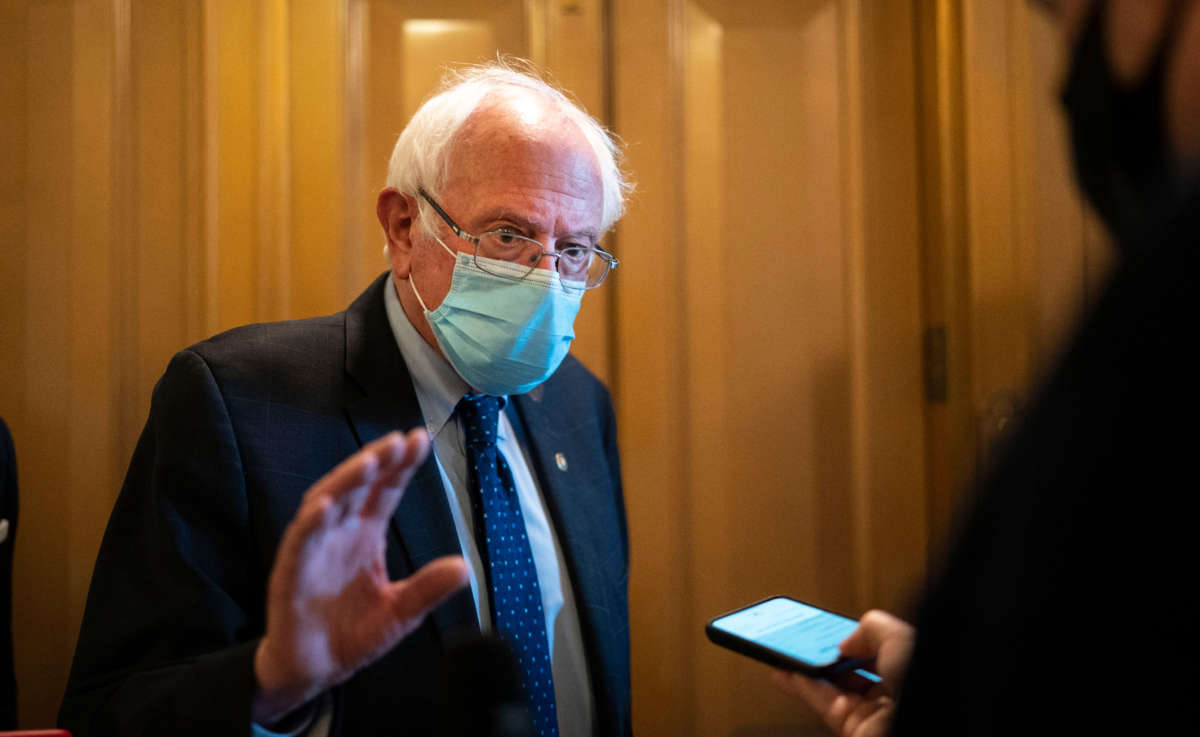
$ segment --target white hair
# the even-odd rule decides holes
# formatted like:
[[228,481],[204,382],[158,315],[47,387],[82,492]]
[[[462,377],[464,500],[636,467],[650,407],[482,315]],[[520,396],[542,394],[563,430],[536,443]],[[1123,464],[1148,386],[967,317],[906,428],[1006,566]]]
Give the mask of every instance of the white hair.
[[577,125],[591,146],[599,164],[603,193],[602,232],[606,231],[623,215],[626,199],[632,188],[621,169],[621,146],[618,139],[565,93],[548,83],[530,62],[511,58],[502,58],[482,65],[464,67],[448,71],[437,91],[422,104],[398,138],[389,162],[387,185],[416,198],[421,215],[421,226],[432,234],[436,218],[423,199],[417,196],[420,187],[437,200],[447,178],[451,147],[457,134],[470,115],[492,94],[511,91],[536,96],[549,102]]

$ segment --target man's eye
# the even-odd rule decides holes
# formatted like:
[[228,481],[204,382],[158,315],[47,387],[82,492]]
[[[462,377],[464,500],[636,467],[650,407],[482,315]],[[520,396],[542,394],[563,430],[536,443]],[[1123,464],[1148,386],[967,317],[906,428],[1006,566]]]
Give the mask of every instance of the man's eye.
[[593,251],[589,247],[577,244],[567,244],[558,248],[559,257],[572,262],[586,261],[590,256]]
[[503,245],[511,245],[517,242],[519,238],[519,234],[507,229],[494,232],[496,237]]

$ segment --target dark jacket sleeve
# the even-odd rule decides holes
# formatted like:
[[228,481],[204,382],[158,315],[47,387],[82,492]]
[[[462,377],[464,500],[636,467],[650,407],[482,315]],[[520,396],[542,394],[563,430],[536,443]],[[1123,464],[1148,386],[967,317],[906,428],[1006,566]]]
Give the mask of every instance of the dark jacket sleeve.
[[617,692],[615,701],[618,711],[616,730],[626,737],[632,736],[632,704],[630,639],[628,619],[628,587],[630,568],[629,540],[623,484],[620,466],[615,412],[605,389],[604,434],[605,449],[614,482],[615,504],[620,522],[619,527],[622,565],[620,590],[624,598],[620,605],[620,618],[622,630],[620,634],[623,649],[620,670],[617,675]]
[[154,390],[150,415],[137,446],[103,540],[93,576],[69,682],[59,716],[60,725],[76,735],[234,735],[250,733],[250,703],[254,687],[253,654],[263,626],[264,573],[252,538],[239,450],[224,400],[208,366],[193,350],[177,354]]

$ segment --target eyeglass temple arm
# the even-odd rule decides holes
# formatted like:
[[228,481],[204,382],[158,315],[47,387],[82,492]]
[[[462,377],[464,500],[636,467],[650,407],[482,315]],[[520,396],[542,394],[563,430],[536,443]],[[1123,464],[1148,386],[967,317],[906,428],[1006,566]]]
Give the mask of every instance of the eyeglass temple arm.
[[478,243],[478,238],[467,233],[460,228],[454,221],[432,198],[422,187],[418,187],[418,193],[437,213],[441,217],[457,236],[473,243]]
[[593,251],[597,253],[601,258],[609,263],[609,269],[611,270],[616,268],[619,264],[619,260],[610,253],[602,249],[598,247],[593,247]]

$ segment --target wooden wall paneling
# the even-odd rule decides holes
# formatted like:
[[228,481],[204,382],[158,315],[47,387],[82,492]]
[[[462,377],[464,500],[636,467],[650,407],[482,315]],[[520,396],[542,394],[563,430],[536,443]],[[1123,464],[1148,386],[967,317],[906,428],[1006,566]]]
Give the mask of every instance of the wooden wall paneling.
[[[613,5],[615,124],[631,145],[631,161],[643,188],[619,234],[642,250],[630,253],[640,271],[666,263],[662,254],[684,234],[682,281],[660,278],[648,293],[641,272],[623,281],[617,294],[618,383],[634,554],[633,599],[635,706],[639,728],[651,733],[762,734],[812,717],[770,690],[762,668],[711,649],[701,633],[704,620],[726,607],[782,590],[856,611],[873,604],[894,607],[907,601],[925,560],[925,508],[920,366],[920,298],[913,7],[861,3],[724,3]],[[644,314],[654,314],[664,339],[682,330],[682,339],[649,343],[638,331]],[[715,255],[697,231],[719,220],[723,253]],[[715,117],[700,110],[715,94],[724,98]],[[662,297],[683,297],[682,314],[659,304]],[[657,447],[653,464],[640,455],[643,442]]]
[[0,413],[11,428],[24,423],[24,398],[19,389],[23,384],[26,302],[25,272],[28,247],[25,237],[27,222],[26,204],[28,97],[27,91],[34,83],[29,77],[29,45],[32,41],[28,2],[13,2],[0,5],[0,99],[7,101],[0,109],[0,155],[7,164],[0,180],[0,242],[5,243],[0,249],[0,356]]
[[360,208],[353,210],[359,217],[359,232],[364,240],[365,253],[361,263],[365,274],[378,275],[389,267],[383,252],[384,236],[374,209],[376,198],[388,180],[388,162],[397,137],[408,120],[404,109],[402,11],[394,2],[364,0],[359,18],[364,30],[360,84],[362,91],[362,118],[359,177],[361,182],[359,189],[365,201]]
[[1018,264],[1019,252],[1011,225],[1016,207],[1012,167],[1015,158],[1013,136],[1010,20],[1012,4],[1001,0],[988,0],[964,4],[965,94],[967,117],[968,192],[971,313],[973,346],[974,408],[981,418],[1002,393],[1014,392],[1023,387],[1028,374],[1026,332],[1029,318],[1021,301]]
[[850,332],[853,514],[856,520],[856,564],[859,608],[878,606],[904,612],[924,571],[927,546],[925,452],[922,390],[920,256],[918,200],[914,2],[877,3],[857,0],[845,3],[844,39],[847,68],[847,122],[846,182]]
[[[105,517],[116,495],[117,466],[123,467],[122,451],[129,452],[142,421],[145,403],[136,401],[140,368],[141,332],[153,319],[138,312],[144,292],[140,275],[139,211],[139,134],[135,106],[133,7],[129,0],[90,3],[80,20],[108,30],[109,37],[93,48],[77,41],[76,51],[96,55],[83,61],[90,71],[106,75],[105,84],[77,75],[84,91],[76,90],[77,112],[84,111],[74,122],[77,137],[102,110],[108,121],[87,142],[98,150],[107,147],[108,187],[107,201],[84,198],[84,207],[98,206],[97,212],[76,211],[72,226],[91,231],[99,217],[109,219],[107,249],[96,249],[108,273],[102,291],[110,290],[108,311],[98,312],[99,304],[89,304],[92,295],[74,299],[72,306],[94,321],[102,314],[107,321],[106,331],[78,323],[75,339],[82,347],[81,359],[92,363],[104,360],[112,373],[105,393],[89,373],[75,388],[87,387],[84,406],[112,413],[92,429],[108,433],[105,451],[81,475],[81,481],[97,485],[85,490],[89,502],[80,507],[81,519],[89,527],[88,548],[93,559],[104,528],[96,523]],[[75,601],[81,613],[91,572],[90,558],[85,557]],[[100,260],[95,261],[80,278],[95,290]],[[91,29],[84,32],[89,40],[98,35]]]
[[1092,264],[1092,256],[1105,248],[1081,202],[1071,176],[1068,142],[1056,95],[1063,70],[1061,46],[1050,19],[1023,5],[991,1],[963,4],[963,56],[968,200],[969,308],[973,342],[972,381],[979,463],[985,461],[997,435],[1019,417],[1030,389],[1057,354],[1086,303],[1088,291],[1106,268]]
[[[1065,61],[1052,18],[1023,4],[922,0],[922,26],[931,29],[922,38],[925,229],[926,321],[947,326],[947,403],[930,407],[931,530],[936,536],[947,528],[961,495],[1009,411],[1006,401],[1022,402],[1030,385],[1054,358],[1085,305],[1087,295],[1106,271],[1107,244],[1081,203],[1072,178],[1067,137],[1057,93]],[[1101,265],[1090,264],[1095,253]]]
[[1000,433],[1015,417],[1032,375],[1030,326],[1034,315],[1026,283],[1028,251],[1017,230],[1022,189],[1015,167],[1021,162],[1020,141],[1016,140],[1017,96],[1024,92],[1014,73],[1013,47],[1014,25],[1012,4],[989,0],[964,4],[964,96],[967,113],[965,139],[967,163],[970,318],[972,341],[972,381],[978,463],[982,468]]
[[[120,444],[115,459],[119,473],[124,471],[146,418],[152,389],[174,353],[202,336],[190,328],[189,303],[195,287],[189,265],[199,247],[198,212],[202,205],[194,179],[199,173],[189,161],[189,113],[200,110],[192,100],[200,96],[200,88],[189,77],[189,17],[185,3],[132,3],[130,30],[130,136],[131,192],[122,208],[131,213],[131,258],[114,272],[113,283],[132,299],[120,318],[118,329],[135,331],[128,340],[118,340],[111,349],[122,364]],[[110,505],[118,490],[115,486],[107,494]]]
[[970,341],[967,304],[965,229],[966,219],[963,104],[962,97],[962,21],[959,0],[919,0],[917,7],[918,113],[920,124],[921,167],[920,186],[923,302],[926,396],[926,464],[928,476],[928,524],[932,560],[943,553],[945,538],[959,504],[961,492],[974,473],[974,421],[970,385]]
[[180,6],[180,82],[183,86],[180,165],[182,204],[179,225],[179,245],[183,249],[181,285],[184,313],[184,339],[180,345],[187,345],[211,334],[209,329],[212,312],[209,308],[209,261],[207,257],[214,200],[209,195],[209,187],[214,184],[206,175],[208,168],[206,150],[210,127],[205,124],[214,118],[209,113],[208,89],[213,80],[206,72],[209,55],[204,51],[207,32],[211,25],[208,20],[205,0],[189,0]]
[[[16,349],[22,356],[25,370],[20,384],[25,413],[13,427],[18,452],[22,504],[18,545],[14,552],[14,653],[20,686],[18,709],[23,722],[50,724],[56,714],[58,690],[65,681],[64,639],[73,641],[71,607],[72,526],[71,499],[72,464],[65,456],[71,440],[70,309],[73,261],[84,246],[70,242],[76,235],[71,223],[75,204],[73,165],[74,146],[72,93],[76,63],[73,51],[74,8],[69,2],[27,4],[27,56],[25,71],[28,110],[25,203],[27,209],[23,279],[25,284],[24,343]],[[97,226],[106,228],[106,217]]]
[[639,189],[618,232],[623,265],[612,286],[616,320],[616,399],[631,542],[631,623],[635,732],[641,734],[696,734],[694,644],[702,636],[690,614],[695,570],[688,554],[691,473],[685,462],[686,430],[683,349],[685,271],[679,267],[685,229],[681,208],[682,160],[680,64],[683,5],[676,0],[613,0],[613,124],[628,143],[628,167],[638,175]]
[[212,331],[224,330],[254,320],[259,308],[260,230],[257,222],[261,214],[258,179],[260,41],[258,4],[228,0],[209,0],[204,52],[209,56],[206,72],[213,77],[206,85],[205,95],[211,117],[205,124],[211,130],[206,141],[207,177],[213,182],[209,188],[209,235],[207,257],[210,261],[209,293]]
[[286,134],[290,142],[290,233],[290,253],[285,257],[291,264],[292,299],[289,317],[308,317],[343,309],[367,284],[351,283],[350,275],[356,276],[360,244],[348,244],[343,237],[346,228],[345,175],[346,140],[345,95],[346,12],[344,0],[288,4],[288,60],[290,115]]
[[[1030,12],[1043,12],[1021,4],[1010,4],[1007,35],[1011,97],[1008,101],[1012,157],[1008,165],[1008,173],[1012,181],[1012,209],[1009,226],[1014,262],[1014,298],[1028,331],[1026,342],[1027,378],[1033,380],[1039,367],[1040,330],[1045,312],[1038,309],[1038,287],[1052,262],[1043,257],[1045,250],[1038,247],[1038,224],[1035,210],[1038,200],[1035,189],[1037,179],[1046,175],[1041,166],[1035,166],[1038,143],[1034,133],[1034,113],[1037,109],[1035,73],[1037,63],[1030,42]],[[1070,247],[1061,252],[1078,250]]]
[[[841,15],[837,3],[794,4],[795,13],[784,22],[727,24],[724,33],[724,167],[721,197],[725,210],[724,247],[719,279],[728,291],[727,363],[737,378],[723,387],[729,407],[734,487],[726,489],[740,566],[757,572],[730,571],[723,607],[770,590],[788,590],[840,609],[853,607],[849,478],[848,279],[844,232],[842,98],[848,93],[841,69]],[[696,322],[693,341],[709,340],[705,323]],[[755,490],[748,500],[743,490]]]
[[[68,632],[77,632],[94,560],[103,530],[96,520],[105,519],[115,497],[117,452],[123,415],[119,402],[132,381],[117,348],[136,352],[136,284],[121,285],[117,277],[130,270],[133,258],[131,195],[133,190],[131,113],[129,75],[129,7],[124,3],[96,2],[76,2],[72,39],[71,136],[72,141],[69,292],[64,303],[69,320],[66,338],[70,416],[66,437],[70,472],[69,489]],[[56,647],[59,663],[69,663],[73,638],[61,638]]]
[[389,159],[396,139],[407,122],[404,100],[403,57],[404,51],[402,29],[404,14],[397,4],[375,0],[363,0],[361,18],[364,31],[361,72],[362,102],[362,140],[358,151],[362,158],[359,169],[360,190],[365,200],[361,207],[351,210],[359,216],[358,230],[364,240],[363,273],[377,275],[389,267],[383,252],[385,240],[375,213],[375,201],[379,191],[385,186]]
[[548,24],[545,20],[549,12],[548,7],[553,0],[524,0],[523,6],[525,13],[529,20],[525,25],[525,57],[540,65],[545,65],[547,61],[547,37],[549,30]]
[[221,329],[221,310],[220,247],[222,234],[221,223],[221,111],[221,61],[219,50],[221,39],[219,0],[200,0],[201,33],[195,38],[196,76],[201,85],[199,135],[193,137],[193,151],[197,154],[201,195],[201,219],[202,247],[199,260],[191,263],[193,275],[200,276],[201,294],[199,299],[192,301],[193,326],[200,326],[200,335],[213,335]]
[[[529,28],[543,24],[545,20],[531,15],[527,3],[522,0],[469,0],[473,13],[489,22],[493,29],[495,46],[496,51],[528,58],[530,54],[529,41],[531,34]],[[565,6],[573,3],[562,3]],[[598,0],[588,0],[593,3]],[[490,56],[495,57],[495,51]]]
[[30,84],[28,78],[29,10],[26,2],[11,2],[0,5],[0,99],[7,101],[0,108],[0,159],[8,163],[0,180],[0,240],[4,245],[0,250],[0,393],[0,414],[11,428],[24,425],[24,398],[19,390],[24,380],[25,305],[26,293],[24,278],[27,252],[26,229],[27,88]]
[[[762,666],[709,645],[699,634],[704,621],[717,613],[775,593],[785,593],[846,611],[855,608],[853,525],[850,468],[849,322],[844,228],[842,98],[848,93],[842,75],[841,14],[837,3],[791,4],[789,12],[737,13],[720,4],[708,4],[722,24],[720,131],[723,164],[712,183],[723,222],[711,272],[689,279],[688,289],[725,297],[725,318],[711,326],[705,313],[688,309],[689,373],[712,383],[691,382],[687,418],[693,433],[724,433],[723,444],[708,458],[703,447],[691,449],[693,529],[692,555],[697,575],[691,630],[697,634],[697,721],[704,734],[754,733],[814,721],[811,714],[771,687]],[[685,161],[687,187],[709,175],[689,155]],[[708,377],[713,350],[722,351],[726,377]],[[703,126],[705,110],[689,106],[684,129]],[[683,71],[689,82],[703,62],[692,56]],[[708,415],[709,403],[723,403],[724,419]],[[705,258],[689,240],[688,257]],[[686,220],[707,217],[702,204]],[[718,464],[724,473],[709,478]]]
[[595,117],[603,121],[607,118],[606,83],[606,8],[603,0],[583,0],[575,2],[536,3],[542,12],[541,16],[530,15],[529,27],[542,29],[539,35],[542,39],[542,58],[534,59],[549,71],[555,81],[568,91]]
[[[295,272],[321,274],[328,287],[338,288],[337,271],[326,270],[327,262],[314,264],[312,268],[298,268],[293,261],[293,150],[292,71],[294,56],[291,41],[293,7],[299,12],[324,6],[320,3],[290,3],[285,0],[264,0],[258,3],[256,65],[245,70],[256,82],[256,95],[245,103],[254,105],[257,121],[254,183],[257,189],[256,238],[260,256],[255,281],[256,303],[255,320],[281,320],[314,313],[296,313],[300,306],[293,304],[294,291],[306,291],[310,284],[302,280],[297,285]],[[325,250],[332,250],[334,243],[328,243]],[[305,227],[301,219],[296,225]]]
[[[726,229],[725,88],[724,26],[694,1],[685,5],[684,50],[682,55],[683,111],[683,237],[678,266],[683,272],[687,334],[681,376],[685,383],[685,461],[688,465],[687,503],[686,542],[691,600],[677,603],[687,607],[683,624],[693,670],[682,677],[689,679],[695,734],[708,733],[729,723],[734,699],[730,686],[735,683],[736,658],[709,645],[702,633],[703,609],[713,613],[728,608],[729,580],[744,572],[729,511],[737,501],[729,497],[732,489],[742,489],[730,460],[738,441],[738,428],[731,426],[728,388],[729,326],[741,323],[730,293],[737,272],[730,274],[729,235]],[[733,262],[751,261],[743,248],[734,248]]]
[[378,226],[368,227],[374,214],[376,196],[383,180],[370,181],[367,176],[367,78],[370,5],[364,0],[345,0],[343,120],[342,192],[343,212],[342,247],[344,255],[343,277],[346,305],[355,297],[387,266],[379,247]]
[[436,90],[447,67],[465,63],[476,63],[488,59],[497,49],[493,24],[477,18],[463,19],[405,19],[402,25],[402,46],[404,54],[401,70],[405,105],[400,130],[427,98]]
[[431,0],[392,0],[402,18],[417,20],[462,20],[479,22],[490,27],[493,38],[493,47],[482,56],[468,56],[466,48],[454,62],[478,62],[495,57],[497,52],[526,57],[530,56],[529,40],[545,30],[536,26],[540,21],[531,16],[536,0],[442,0],[438,2]]

